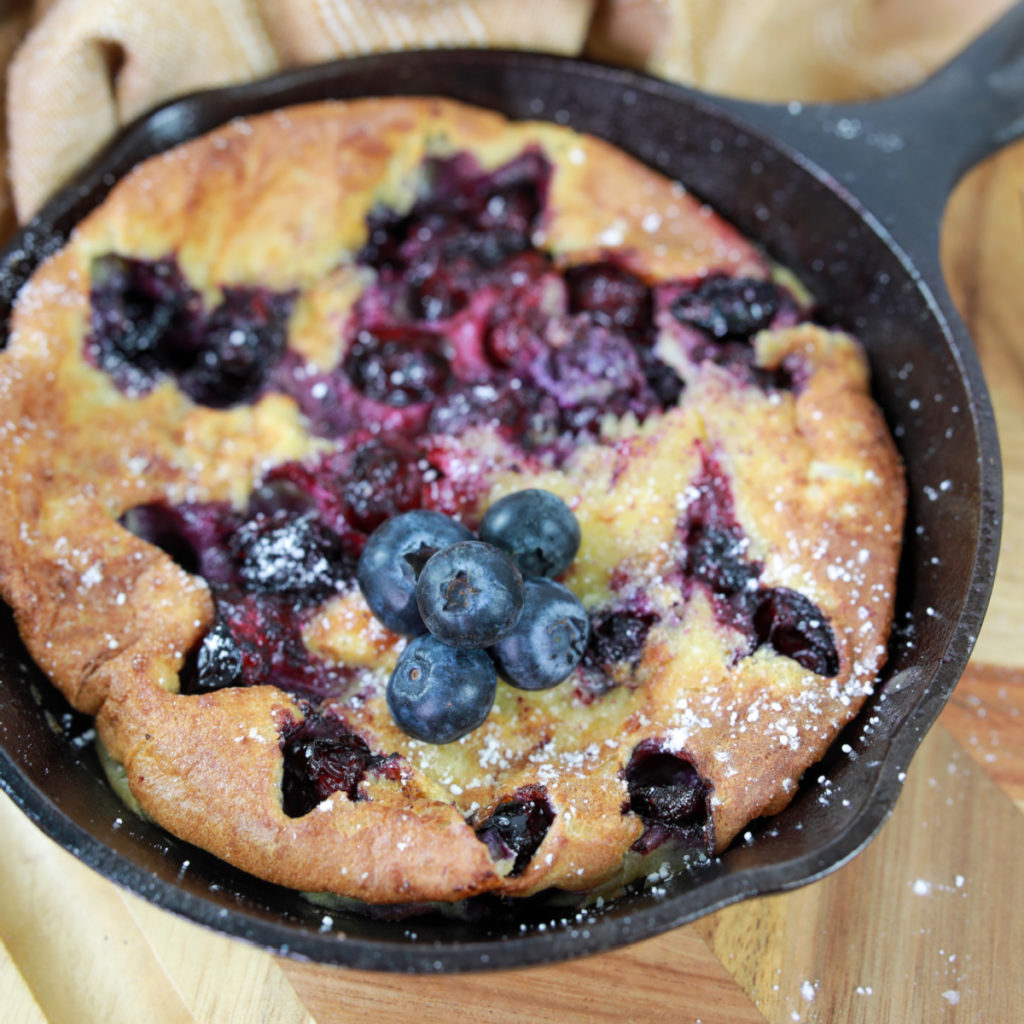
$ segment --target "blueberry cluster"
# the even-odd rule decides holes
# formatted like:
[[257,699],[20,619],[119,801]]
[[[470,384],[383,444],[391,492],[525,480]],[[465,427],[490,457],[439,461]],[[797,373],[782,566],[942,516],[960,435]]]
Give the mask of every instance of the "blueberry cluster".
[[487,509],[476,538],[465,525],[436,511],[419,509],[387,519],[370,537],[359,560],[356,577],[369,607],[388,629],[410,638],[387,685],[386,699],[394,721],[409,736],[436,744],[452,742],[484,723],[496,696],[498,674],[511,685],[524,690],[549,689],[563,680],[582,659],[589,635],[589,618],[578,597],[555,579],[570,566],[582,539],[578,522],[564,501],[546,490],[526,489],[506,496]]
[[88,360],[111,375],[118,387],[141,394],[148,393],[161,377],[172,376],[183,391],[196,402],[216,409],[254,400],[267,383],[286,350],[287,323],[295,300],[295,292],[276,292],[260,287],[224,285],[220,304],[208,309],[199,293],[191,287],[173,256],[154,261],[109,254],[97,258],[91,266],[90,323],[85,345]]

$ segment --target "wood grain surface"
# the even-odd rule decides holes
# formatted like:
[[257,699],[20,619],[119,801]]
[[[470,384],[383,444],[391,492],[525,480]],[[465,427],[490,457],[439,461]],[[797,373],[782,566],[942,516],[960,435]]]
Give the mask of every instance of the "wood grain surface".
[[0,799],[0,1019],[7,1024],[179,1024],[281,1024],[438,1020],[458,1012],[478,1021],[698,1022],[702,1024],[972,1022],[1016,1024],[1024,1020],[1024,667],[1020,622],[1024,619],[1024,145],[1007,149],[971,173],[952,198],[944,224],[943,252],[951,289],[979,346],[1002,437],[1006,492],[1004,542],[992,605],[968,672],[914,760],[894,815],[865,852],[822,881],[786,894],[748,901],[657,938],[599,956],[554,966],[459,977],[405,977],[321,967],[278,958],[184,922],[111,885],[40,834],[4,797]]

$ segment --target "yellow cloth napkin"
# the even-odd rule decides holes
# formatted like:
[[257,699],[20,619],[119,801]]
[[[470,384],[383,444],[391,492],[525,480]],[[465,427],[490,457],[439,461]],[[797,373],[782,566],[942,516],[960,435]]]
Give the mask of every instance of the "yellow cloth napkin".
[[[854,98],[898,90],[920,79],[1011,4],[1009,0],[687,0],[172,0],[24,0],[0,22],[0,62],[10,53],[25,27],[30,26],[9,64],[6,101],[9,181],[17,218],[24,221],[129,119],[166,99],[196,89],[252,79],[281,69],[352,54],[419,47],[500,46],[588,55],[641,68],[712,91],[772,100]],[[0,197],[0,223],[11,201]]]

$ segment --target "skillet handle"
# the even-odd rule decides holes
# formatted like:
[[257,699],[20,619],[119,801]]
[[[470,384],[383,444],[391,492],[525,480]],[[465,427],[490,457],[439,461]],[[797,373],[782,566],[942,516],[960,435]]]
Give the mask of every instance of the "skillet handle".
[[1002,146],[1024,135],[1024,3],[1018,3],[942,68],[913,90],[879,100],[858,103],[769,105],[716,97],[714,103],[791,147],[848,190],[915,258],[937,268],[939,236],[942,214],[951,191],[966,171]]

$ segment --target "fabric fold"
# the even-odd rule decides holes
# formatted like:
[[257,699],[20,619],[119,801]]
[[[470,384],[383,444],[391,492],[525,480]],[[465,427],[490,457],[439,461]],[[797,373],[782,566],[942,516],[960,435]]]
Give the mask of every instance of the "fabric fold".
[[254,3],[243,0],[178,0],[173,4],[140,3],[135,0],[59,0],[31,30],[15,57],[9,72],[8,117],[12,191],[19,219],[26,219],[124,124],[165,99],[199,89],[252,79],[276,70],[281,63]]
[[[634,67],[712,92],[772,101],[851,100],[904,89],[923,78],[1011,5],[1012,0],[891,0],[882,5],[875,0],[288,0],[178,0],[173,4],[139,0],[24,0],[15,14],[0,19],[0,64],[10,54],[30,15],[33,23],[8,68],[7,115],[9,182],[18,219],[24,222],[128,121],[160,103],[194,90],[251,80],[282,69],[356,54],[417,48],[502,47],[575,54]],[[8,198],[0,196],[0,227],[9,208]]]

